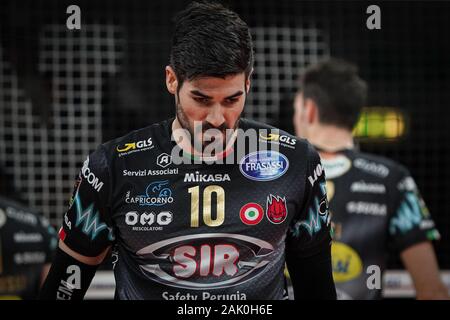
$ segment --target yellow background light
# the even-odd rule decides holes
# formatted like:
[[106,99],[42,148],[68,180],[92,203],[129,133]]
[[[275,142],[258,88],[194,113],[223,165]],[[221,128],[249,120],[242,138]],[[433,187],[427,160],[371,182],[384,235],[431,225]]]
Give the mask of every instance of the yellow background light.
[[356,138],[366,140],[397,140],[406,134],[406,121],[405,116],[399,109],[390,107],[365,107],[362,111],[360,118],[353,132]]

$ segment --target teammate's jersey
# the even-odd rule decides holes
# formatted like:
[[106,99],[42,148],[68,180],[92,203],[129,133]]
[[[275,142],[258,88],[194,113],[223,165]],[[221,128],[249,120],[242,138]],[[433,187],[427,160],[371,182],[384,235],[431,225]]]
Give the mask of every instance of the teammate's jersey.
[[54,229],[50,225],[47,219],[33,212],[21,205],[5,198],[0,197],[0,299],[35,299],[38,293],[44,264],[50,263],[57,245],[57,235]]
[[334,233],[332,249],[333,274],[339,299],[376,299],[381,297],[380,282],[381,273],[385,270],[388,251],[400,252],[412,245],[423,241],[436,239],[440,236],[435,228],[425,204],[420,195],[413,179],[406,168],[388,159],[352,150],[343,150],[337,157],[329,159],[323,158],[322,162],[327,176],[327,186],[331,217],[334,224]]
[[171,152],[176,143],[172,141],[171,119],[133,132],[123,137],[103,144],[87,158],[77,180],[70,208],[65,215],[60,237],[71,249],[85,256],[97,256],[110,245],[114,245],[113,255],[116,284],[116,299],[189,299],[202,300],[225,299],[285,299],[286,295],[284,274],[285,254],[300,257],[311,255],[329,246],[331,241],[324,175],[317,152],[306,142],[280,131],[274,132],[271,127],[244,119],[240,119],[240,128],[247,132],[254,130],[258,143],[266,143],[266,148],[253,153],[245,153],[235,164],[226,164],[236,153],[228,153],[224,159],[225,164],[175,164]]

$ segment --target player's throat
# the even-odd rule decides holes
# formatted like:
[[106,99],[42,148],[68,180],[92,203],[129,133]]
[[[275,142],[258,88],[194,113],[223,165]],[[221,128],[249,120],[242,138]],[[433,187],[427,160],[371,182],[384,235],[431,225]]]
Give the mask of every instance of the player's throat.
[[222,151],[221,151],[216,154],[212,155],[208,154],[206,155],[202,152],[196,149],[192,144],[190,135],[188,130],[184,129],[181,125],[177,118],[175,118],[171,125],[172,129],[172,134],[177,131],[177,136],[173,139],[176,143],[183,151],[183,155],[189,158],[204,161],[214,161],[225,158],[233,151],[238,132],[238,126],[232,130],[233,132]]

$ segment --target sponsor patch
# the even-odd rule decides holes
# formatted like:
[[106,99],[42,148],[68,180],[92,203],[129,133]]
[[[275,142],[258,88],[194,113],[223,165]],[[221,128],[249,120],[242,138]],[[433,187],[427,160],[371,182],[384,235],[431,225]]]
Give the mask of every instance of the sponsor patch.
[[243,223],[247,225],[255,225],[261,222],[262,218],[263,220],[264,213],[263,209],[259,204],[255,203],[247,203],[247,204],[243,206],[240,210],[240,218]]
[[219,233],[209,233],[207,234],[192,234],[163,240],[149,245],[143,248],[136,253],[139,257],[139,261],[144,261],[140,266],[143,276],[168,286],[193,290],[202,290],[228,288],[242,284],[253,279],[265,271],[269,263],[273,260],[274,248],[270,243],[260,239],[239,234]]
[[287,135],[281,135],[278,133],[273,133],[265,134],[261,132],[259,135],[260,142],[261,141],[278,144],[288,148],[295,149],[295,147],[297,140],[294,138]]
[[333,241],[331,248],[332,261],[333,271],[333,278],[336,283],[340,283],[349,281],[359,277],[362,272],[363,268],[363,264],[361,259],[358,253],[352,248],[345,243]]
[[241,172],[246,178],[257,181],[269,181],[277,179],[284,175],[287,171],[289,167],[289,162],[286,156],[276,151],[270,150],[260,151],[251,153],[245,156],[241,159],[239,168]]
[[389,174],[389,170],[385,165],[366,160],[361,158],[358,158],[353,161],[353,166],[359,169],[371,174],[382,178],[386,178]]
[[126,203],[131,204],[138,204],[141,206],[161,206],[172,203],[174,199],[172,195],[172,191],[169,185],[169,180],[163,181],[157,181],[150,183],[147,187],[144,195],[139,195],[132,198],[129,191],[127,194],[125,200]]
[[380,194],[384,194],[386,193],[386,189],[385,185],[377,183],[367,183],[364,181],[355,181],[357,182],[353,182],[350,188],[350,191],[356,193],[369,193]]
[[342,155],[340,155],[330,159],[323,159],[321,160],[327,179],[333,179],[343,175],[350,170],[351,166],[351,160],[346,157]]
[[363,201],[357,202],[352,202],[354,201],[347,203],[346,208],[348,213],[360,214],[364,215],[383,216],[387,215],[387,207],[385,204],[375,203],[361,202]]
[[287,216],[288,211],[287,210],[286,200],[285,197],[282,198],[278,196],[274,196],[271,194],[267,197],[266,214],[269,221],[275,224],[280,224],[284,222]]
[[125,223],[129,226],[131,226],[133,231],[162,231],[164,227],[170,224],[173,220],[173,214],[169,211],[163,211],[159,213],[149,212],[151,213],[146,212],[140,213],[135,211],[131,211],[125,214]]
[[153,145],[152,138],[148,138],[147,140],[143,140],[135,142],[127,143],[123,144],[125,145],[120,145],[116,147],[116,151],[118,152],[119,157],[125,156],[136,152],[147,151],[145,150],[153,149]]

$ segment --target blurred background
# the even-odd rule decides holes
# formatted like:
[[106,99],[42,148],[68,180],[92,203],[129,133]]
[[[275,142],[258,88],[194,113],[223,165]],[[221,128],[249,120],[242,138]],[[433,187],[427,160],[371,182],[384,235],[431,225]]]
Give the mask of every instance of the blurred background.
[[[75,178],[87,154],[102,142],[175,115],[173,101],[166,89],[164,68],[168,63],[173,15],[190,1],[136,1],[95,0],[87,1],[34,0],[0,1],[0,139],[1,193],[21,200],[47,217],[58,229],[68,204]],[[241,15],[251,28],[255,46],[255,69],[251,91],[244,116],[277,126],[292,133],[293,98],[298,74],[308,65],[330,56],[344,58],[358,65],[362,76],[370,85],[369,102],[355,131],[361,149],[389,157],[407,166],[415,179],[442,236],[436,248],[441,269],[450,269],[450,202],[446,198],[450,192],[450,132],[447,121],[447,105],[450,100],[450,3],[442,1],[378,1],[381,11],[381,30],[368,30],[366,26],[368,1],[303,1],[285,0],[221,1]],[[387,280],[392,296],[402,297],[410,294],[402,272],[392,271]],[[66,28],[67,7],[73,3],[81,7],[81,30],[70,30]],[[388,269],[397,270],[402,268],[398,258],[391,258]],[[110,276],[101,281],[110,281]]]

